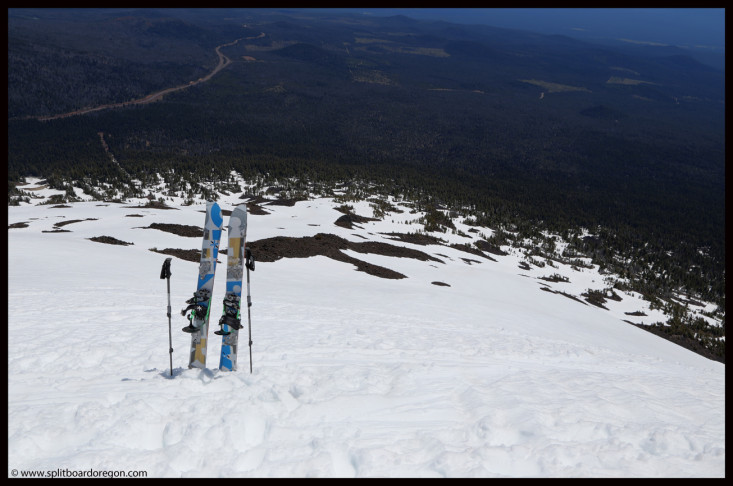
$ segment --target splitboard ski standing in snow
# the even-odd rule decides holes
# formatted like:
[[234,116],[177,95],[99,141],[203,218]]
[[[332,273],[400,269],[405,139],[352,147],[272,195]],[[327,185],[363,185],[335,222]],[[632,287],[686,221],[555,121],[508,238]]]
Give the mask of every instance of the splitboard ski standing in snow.
[[242,327],[241,322],[240,305],[242,290],[243,271],[245,264],[245,255],[247,220],[247,211],[246,204],[241,204],[234,209],[230,216],[228,229],[227,267],[226,292],[223,302],[223,312],[219,322],[222,328],[214,333],[222,336],[222,343],[219,369],[226,371],[235,371],[237,367],[238,335]]
[[197,287],[192,298],[185,302],[189,305],[181,311],[182,316],[188,312],[189,325],[182,330],[192,334],[189,368],[205,368],[206,362],[207,341],[209,318],[219,244],[221,237],[223,218],[219,204],[212,202],[207,202],[206,215],[205,221]]

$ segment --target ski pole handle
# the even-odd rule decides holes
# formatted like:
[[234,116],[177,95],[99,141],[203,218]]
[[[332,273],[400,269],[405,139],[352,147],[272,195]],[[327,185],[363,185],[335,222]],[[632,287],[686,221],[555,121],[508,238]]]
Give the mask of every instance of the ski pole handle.
[[253,256],[249,247],[245,247],[245,265],[248,270],[254,271],[255,269],[255,261]]
[[170,267],[172,258],[170,258],[172,257],[166,258],[161,270],[160,279],[163,279],[170,278],[171,274]]

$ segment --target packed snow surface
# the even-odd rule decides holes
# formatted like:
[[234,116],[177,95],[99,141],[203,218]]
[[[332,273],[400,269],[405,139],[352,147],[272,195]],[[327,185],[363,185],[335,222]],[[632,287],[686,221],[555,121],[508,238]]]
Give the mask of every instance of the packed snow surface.
[[[603,289],[602,277],[593,270],[518,268],[519,255],[493,256],[493,261],[446,246],[422,246],[388,239],[383,233],[413,231],[409,209],[348,229],[333,225],[341,214],[332,199],[317,198],[290,206],[263,206],[270,215],[249,214],[248,240],[332,233],[354,242],[379,241],[421,250],[444,263],[345,251],[351,256],[407,275],[395,281],[356,271],[353,265],[320,256],[258,263],[252,277],[252,374],[245,328],[240,336],[239,370],[219,372],[220,337],[213,335],[225,286],[225,254],[220,254],[214,293],[207,369],[188,369],[189,335],[180,331],[188,322],[178,312],[195,289],[198,264],[173,257],[170,282],[173,313],[173,373],[170,377],[166,281],[159,278],[165,256],[149,248],[199,249],[202,241],[144,227],[156,222],[203,226],[203,202],[170,210],[135,208],[136,203],[77,202],[66,208],[28,204],[8,208],[9,224],[26,222],[28,226],[8,229],[8,471],[143,471],[150,477],[252,476],[273,477],[723,477],[725,473],[724,366],[624,322],[627,312],[644,310],[648,324],[656,317],[645,301],[626,294],[606,310],[542,290],[542,286],[577,296],[594,285]],[[121,247],[88,240],[102,234],[135,244]],[[223,196],[218,204],[229,210],[243,201],[237,195]],[[550,283],[537,278],[554,272],[569,276],[569,282]],[[62,227],[69,232],[47,233],[58,221],[82,220]],[[372,216],[369,204],[354,203],[354,213]],[[469,242],[459,235],[445,234],[449,242]]]

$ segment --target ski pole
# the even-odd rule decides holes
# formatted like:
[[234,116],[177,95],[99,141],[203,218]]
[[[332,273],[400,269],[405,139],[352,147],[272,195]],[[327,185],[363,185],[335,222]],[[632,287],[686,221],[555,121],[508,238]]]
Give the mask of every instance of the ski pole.
[[251,320],[251,316],[250,309],[252,305],[250,291],[250,276],[249,274],[250,270],[254,271],[255,266],[253,257],[250,249],[246,247],[246,261],[245,265],[247,269],[247,293],[248,319],[249,339],[250,361],[250,373],[252,373],[252,347]]
[[170,267],[172,258],[168,257],[165,261],[161,270],[160,279],[167,279],[167,290],[168,298],[167,315],[169,322],[169,347],[170,367],[170,371],[171,377],[173,376],[172,357],[173,350],[172,345],[171,317],[170,285],[170,278],[171,274]]

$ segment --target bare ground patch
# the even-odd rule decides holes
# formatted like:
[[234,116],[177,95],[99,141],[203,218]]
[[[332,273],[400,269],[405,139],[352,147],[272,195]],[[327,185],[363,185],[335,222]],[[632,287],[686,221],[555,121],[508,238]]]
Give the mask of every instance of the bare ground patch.
[[201,254],[201,250],[191,249],[192,250],[176,249],[169,248],[163,249],[151,248],[148,250],[155,252],[176,257],[183,260],[193,262],[195,263],[200,262]]
[[383,278],[399,279],[407,277],[400,273],[387,268],[365,262],[347,255],[341,250],[350,250],[360,253],[371,253],[385,256],[411,258],[426,261],[430,260],[443,263],[441,260],[416,250],[378,242],[352,242],[332,234],[320,233],[311,237],[288,237],[280,236],[251,242],[249,245],[256,260],[263,262],[273,262],[283,258],[305,258],[319,255],[355,265],[359,271]]
[[268,206],[287,206],[291,207],[295,205],[295,203],[302,201],[307,201],[307,198],[283,198],[281,199],[276,199],[269,202]]
[[642,311],[635,311],[633,312],[625,312],[626,315],[633,316],[647,316],[647,314]]
[[598,307],[608,310],[608,308],[604,305],[608,299],[617,301],[621,301],[623,299],[613,291],[610,292],[610,295],[603,291],[588,289],[589,290],[581,295],[585,298],[586,302]]
[[[487,249],[491,253],[499,255],[508,255],[487,242],[482,246],[476,243],[476,247],[466,244],[448,244],[446,241],[434,236],[418,233],[412,234],[391,232],[393,233],[380,233],[392,240],[415,244],[423,246],[430,245],[439,245],[448,247],[496,262],[498,261],[481,251]],[[467,264],[475,263],[480,263],[479,261],[462,258]]]
[[571,299],[584,305],[588,305],[587,304],[575,296],[572,295],[563,291],[556,291],[552,290],[548,287],[543,286],[540,290],[546,291],[552,293],[561,295]]
[[493,262],[497,262],[497,260],[485,254],[484,252],[477,248],[467,244],[451,244],[450,247],[455,249],[475,255],[480,256]]
[[157,223],[153,223],[146,227],[137,227],[143,229],[154,229],[174,234],[185,237],[202,237],[203,233],[203,228],[198,226],[177,224]]
[[54,228],[60,228],[67,225],[74,223],[90,220],[96,220],[99,218],[88,218],[84,219],[81,219],[71,220],[60,222],[54,224]]
[[150,201],[144,205],[134,206],[123,206],[126,208],[143,209],[141,208],[153,209],[178,210],[178,208],[171,207],[166,205],[166,204],[159,201]]
[[347,213],[337,219],[334,224],[338,226],[343,227],[349,229],[354,229],[355,224],[361,224],[372,221],[378,221],[378,219],[361,216],[351,213]]
[[122,241],[113,237],[107,236],[101,236],[97,237],[87,238],[92,241],[101,243],[126,246],[133,245],[134,243]]
[[272,199],[268,199],[259,195],[256,195],[244,193],[238,198],[243,200],[248,199],[247,203],[255,204],[259,205],[268,203],[272,201]]
[[476,247],[485,252],[500,256],[505,256],[509,254],[502,250],[497,246],[493,245],[485,240],[479,240],[475,242]]
[[46,185],[40,185],[42,186],[34,187],[24,188],[24,190],[29,191],[38,191],[44,189],[46,189],[50,186]]
[[444,245],[445,241],[433,236],[419,233],[410,234],[406,233],[397,233],[394,232],[390,233],[380,233],[383,235],[387,236],[392,240],[415,244],[423,246],[434,244],[437,245]]
[[554,283],[558,283],[559,282],[563,283],[567,283],[569,282],[569,278],[558,274],[554,274],[550,276],[545,276],[537,277],[538,279],[543,280]]
[[271,214],[271,213],[267,211],[261,206],[255,203],[249,202],[247,204],[247,208],[248,214],[257,215],[267,215]]

